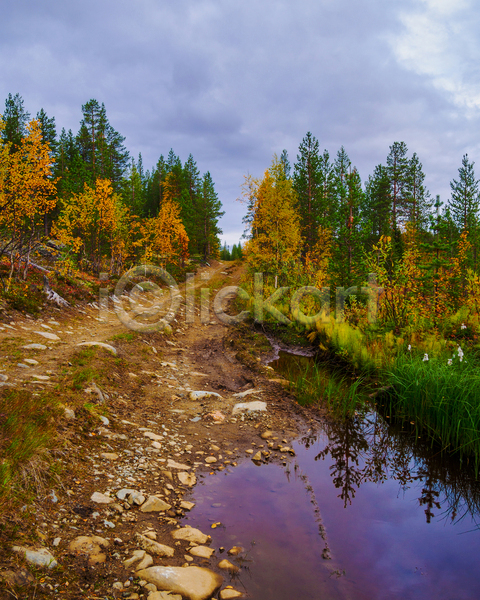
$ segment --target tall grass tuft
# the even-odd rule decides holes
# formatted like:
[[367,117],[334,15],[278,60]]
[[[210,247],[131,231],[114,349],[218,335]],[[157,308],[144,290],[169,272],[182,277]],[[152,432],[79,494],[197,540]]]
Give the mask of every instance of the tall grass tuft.
[[0,498],[8,496],[24,477],[29,465],[37,464],[47,448],[51,446],[55,436],[55,425],[58,414],[58,408],[48,396],[33,395],[25,391],[10,390],[0,393]]
[[293,372],[287,374],[290,380],[298,402],[303,405],[315,405],[326,409],[335,416],[343,418],[352,413],[365,403],[366,396],[361,387],[364,382],[363,377],[352,381],[349,377],[340,375],[333,371],[324,369],[320,366],[314,363],[309,369],[301,373]]
[[426,354],[422,357],[417,355],[411,356],[408,352],[398,356],[394,363],[386,370],[385,377],[392,388],[387,401],[395,413],[414,422],[434,440],[438,441],[445,450],[457,452],[462,456],[472,456],[476,464],[480,466],[480,372],[473,358],[464,359],[463,353],[454,355],[450,360],[445,355],[433,356]]

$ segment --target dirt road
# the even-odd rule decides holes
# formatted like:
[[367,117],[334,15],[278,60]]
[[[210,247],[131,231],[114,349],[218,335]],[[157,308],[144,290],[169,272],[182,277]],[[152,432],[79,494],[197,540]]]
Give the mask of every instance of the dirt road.
[[[61,310],[52,307],[37,319],[18,316],[14,321],[0,322],[0,382],[4,389],[22,389],[41,395],[46,389],[62,404],[56,428],[57,438],[50,453],[56,475],[41,479],[31,502],[15,508],[3,530],[0,558],[0,598],[165,598],[147,578],[145,566],[197,566],[212,574],[212,589],[181,592],[183,598],[236,598],[230,584],[229,568],[222,568],[222,551],[204,542],[172,538],[173,531],[184,531],[180,524],[183,515],[192,508],[196,486],[204,478],[235,468],[242,460],[289,462],[289,442],[307,422],[308,417],[259,358],[270,348],[262,336],[247,329],[227,326],[210,313],[206,318],[206,292],[202,310],[198,289],[210,287],[210,307],[216,290],[239,282],[239,267],[217,262],[196,275],[193,313],[191,304],[185,307],[185,295],[172,322],[172,334],[133,332],[118,320],[111,301],[107,311],[98,304]],[[53,568],[33,566],[26,548],[44,553]],[[234,567],[238,557],[228,556]],[[245,407],[235,405],[256,402]]]

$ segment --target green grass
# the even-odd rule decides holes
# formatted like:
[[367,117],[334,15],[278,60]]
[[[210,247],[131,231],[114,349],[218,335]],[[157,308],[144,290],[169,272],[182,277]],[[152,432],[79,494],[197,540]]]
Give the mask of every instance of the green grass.
[[429,360],[423,360],[423,357],[406,352],[398,356],[395,362],[385,370],[384,380],[392,386],[387,398],[387,403],[393,413],[415,423],[421,431],[427,432],[431,439],[441,444],[442,448],[460,455],[472,457],[478,467],[480,463],[480,373],[478,361],[469,352],[461,362],[456,351],[456,356],[449,365],[447,355],[442,353],[436,356],[429,355]]

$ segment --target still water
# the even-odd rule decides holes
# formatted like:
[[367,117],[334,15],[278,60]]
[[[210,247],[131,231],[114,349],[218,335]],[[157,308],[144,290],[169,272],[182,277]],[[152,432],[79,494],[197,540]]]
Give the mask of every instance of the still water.
[[[244,546],[245,552],[237,563],[241,571],[230,583],[253,600],[371,600],[380,599],[463,600],[480,598],[480,487],[468,468],[438,455],[421,440],[412,441],[411,435],[393,428],[376,412],[365,412],[343,422],[325,423],[292,443],[297,456],[289,458],[287,466],[271,463],[258,466],[248,459],[235,468],[206,477],[194,492],[195,506],[184,522],[208,532],[220,558],[219,547]],[[213,522],[222,522],[220,527],[209,529]]]

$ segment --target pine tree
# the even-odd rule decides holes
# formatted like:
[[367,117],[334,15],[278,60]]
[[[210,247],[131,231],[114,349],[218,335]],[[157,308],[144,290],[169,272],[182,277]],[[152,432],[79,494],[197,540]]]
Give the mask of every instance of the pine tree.
[[112,128],[108,120],[104,103],[100,105],[97,100],[93,99],[82,106],[83,117],[77,137],[77,142],[82,158],[88,166],[88,170],[90,174],[90,184],[98,177],[110,179],[115,189],[119,188],[123,175],[128,164],[129,154],[123,144],[125,138]]
[[480,180],[475,179],[474,166],[475,162],[469,163],[467,153],[462,157],[462,165],[458,170],[459,176],[458,180],[453,179],[450,184],[452,195],[449,203],[449,207],[454,221],[459,231],[474,229],[478,223],[480,197],[479,194],[479,186]]
[[27,135],[27,124],[30,118],[30,114],[25,110],[23,98],[18,93],[13,96],[9,94],[5,102],[5,109],[3,115],[4,128],[1,133],[3,141],[11,143],[10,150],[13,152],[20,148],[22,139]]
[[390,184],[391,212],[391,229],[393,233],[399,228],[399,224],[405,219],[407,211],[407,192],[408,170],[407,147],[404,142],[394,142],[387,157],[386,171],[389,178]]
[[424,184],[425,176],[422,165],[419,160],[418,156],[415,152],[408,163],[407,172],[407,176],[405,188],[406,202],[406,217],[417,229],[421,229],[428,225],[429,215],[432,207],[432,203],[430,199],[430,193],[426,189]]
[[294,187],[298,200],[298,210],[301,221],[301,230],[305,240],[305,252],[313,248],[317,240],[317,232],[320,221],[322,193],[321,170],[321,160],[319,152],[319,142],[309,131],[300,144],[296,162],[294,166],[294,175],[293,177]]
[[283,149],[281,154],[280,157],[280,161],[283,167],[284,174],[287,179],[291,178],[290,177],[291,167],[288,156],[288,153],[286,149]]
[[200,191],[197,208],[198,222],[201,226],[198,231],[198,249],[203,256],[204,260],[216,255],[219,249],[220,242],[218,236],[223,232],[218,225],[219,218],[225,214],[221,209],[222,205],[215,191],[213,181],[209,172],[206,172],[202,178]]

